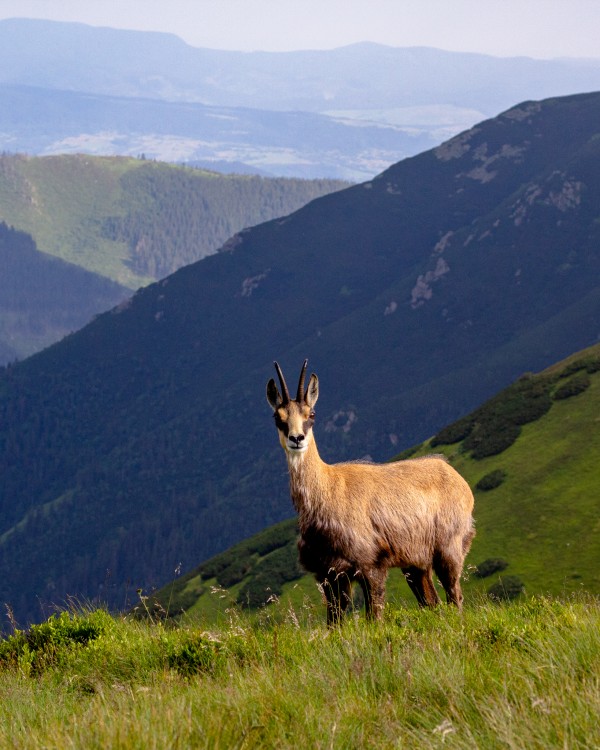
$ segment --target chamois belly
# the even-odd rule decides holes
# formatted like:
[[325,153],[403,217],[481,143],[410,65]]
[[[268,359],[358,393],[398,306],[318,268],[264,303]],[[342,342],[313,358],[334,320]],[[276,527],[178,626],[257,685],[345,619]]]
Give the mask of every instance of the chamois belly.
[[324,577],[333,571],[338,574],[345,573],[354,577],[367,562],[371,564],[371,557],[361,544],[344,531],[337,533],[312,526],[303,530],[301,537],[298,542],[299,557],[302,565],[308,572],[312,572],[318,577]]

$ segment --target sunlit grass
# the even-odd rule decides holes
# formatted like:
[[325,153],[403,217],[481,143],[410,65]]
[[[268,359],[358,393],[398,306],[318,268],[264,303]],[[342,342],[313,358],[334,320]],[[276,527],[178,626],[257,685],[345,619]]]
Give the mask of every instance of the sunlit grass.
[[[24,748],[186,748],[190,747],[365,748],[592,748],[600,744],[600,606],[597,598],[529,599],[508,605],[494,605],[483,598],[460,613],[445,607],[430,611],[388,607],[383,623],[371,624],[351,616],[339,630],[327,630],[313,605],[296,609],[278,602],[251,619],[238,610],[229,611],[227,622],[208,630],[185,624],[174,625],[110,617],[101,611],[54,618],[43,632],[18,633],[0,644],[0,746]],[[76,642],[68,634],[80,633]]]

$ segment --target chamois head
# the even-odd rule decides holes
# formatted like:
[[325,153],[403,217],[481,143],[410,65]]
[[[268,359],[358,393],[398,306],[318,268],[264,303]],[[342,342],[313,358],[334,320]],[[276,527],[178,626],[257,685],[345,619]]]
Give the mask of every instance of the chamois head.
[[279,378],[281,389],[281,394],[273,378],[268,381],[266,393],[268,401],[274,411],[274,416],[281,444],[285,451],[290,455],[297,455],[303,453],[307,449],[312,436],[312,427],[315,419],[314,406],[318,398],[318,378],[314,373],[310,376],[308,384],[305,390],[305,377],[307,365],[306,359],[302,367],[295,399],[291,399],[282,371],[278,363],[274,363]]

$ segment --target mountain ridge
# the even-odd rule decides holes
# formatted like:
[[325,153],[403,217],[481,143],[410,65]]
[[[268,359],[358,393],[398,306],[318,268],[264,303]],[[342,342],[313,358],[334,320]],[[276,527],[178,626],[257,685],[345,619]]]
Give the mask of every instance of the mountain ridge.
[[[318,196],[348,186],[345,182],[230,176],[136,158],[69,155],[38,157],[0,154],[0,221],[29,236],[36,250],[7,230],[4,234],[5,269],[0,285],[0,364],[32,354],[86,324],[94,316],[122,302],[138,288],[167,275],[177,268],[217,250],[232,234],[246,226],[286,214]],[[7,271],[10,254],[10,279]],[[31,284],[22,280],[29,275]]]
[[[198,102],[170,101],[149,96],[129,97],[123,94],[82,92],[0,82],[0,96],[5,105],[0,114],[0,147],[7,152],[23,152],[41,156],[83,153],[100,156],[121,156],[136,157],[143,153],[149,158],[176,163],[203,161],[210,170],[212,163],[241,163],[248,170],[276,177],[316,179],[325,178],[357,180],[371,177],[400,157],[430,147],[440,139],[418,128],[403,128],[392,123],[349,120],[315,112],[267,110],[249,106],[206,105]],[[450,130],[456,131],[452,116],[462,122],[460,111],[450,115]]]
[[[81,24],[25,19],[0,21],[2,80],[35,80],[32,67],[20,61],[25,56],[37,55],[44,65],[36,66],[47,82],[52,81],[52,65],[43,57],[45,48],[35,44],[37,36],[43,35],[48,50],[54,47],[58,55],[57,72],[63,79],[54,79],[53,88],[65,88],[64,81],[77,80],[76,76],[89,75],[80,57],[101,63],[108,69],[132,70],[119,82],[129,96],[137,78],[154,94],[169,91],[169,86],[179,85],[187,99],[211,104],[240,106],[245,104],[270,109],[275,95],[281,97],[287,109],[322,110],[325,102],[338,104],[357,103],[355,95],[350,99],[340,98],[340,93],[350,87],[342,82],[337,92],[323,87],[323,80],[332,81],[341,73],[352,76],[366,92],[365,80],[371,83],[371,92],[362,102],[377,101],[376,106],[398,106],[399,92],[416,93],[421,102],[428,98],[428,90],[439,91],[459,89],[466,106],[472,106],[472,91],[481,92],[483,80],[487,81],[491,96],[490,75],[508,78],[505,72],[518,70],[520,75],[509,77],[502,100],[492,97],[484,111],[490,114],[528,96],[523,87],[529,71],[549,70],[550,88],[536,91],[537,98],[574,93],[569,67],[553,61],[536,60],[532,58],[499,58],[477,53],[458,53],[423,47],[400,48],[371,43],[348,45],[332,50],[304,50],[288,52],[241,52],[192,47],[175,35],[95,27]],[[377,56],[376,65],[393,62],[397,77],[378,81],[372,77],[370,56]],[[425,52],[428,62],[436,64],[436,75],[429,78],[429,86],[423,86],[426,64],[414,57]],[[590,85],[587,80],[597,82],[600,61],[595,61],[582,85]],[[114,53],[109,61],[103,59],[101,51],[104,40],[109,41]],[[386,100],[374,95],[373,89],[383,92],[391,83],[395,88]],[[90,91],[93,77],[85,84],[70,84],[67,88]],[[283,77],[291,73],[300,96],[292,94],[289,78],[285,83]],[[313,83],[305,91],[300,83],[312,79]],[[72,64],[75,55],[79,56],[79,71]],[[164,56],[169,60],[169,73],[165,73]],[[473,59],[483,62],[480,69],[472,65]],[[162,41],[168,45],[166,52],[162,52]],[[464,75],[466,69],[470,74],[468,81]],[[355,52],[367,53],[358,57]],[[455,68],[451,61],[459,61]],[[65,68],[60,67],[61,57]]]

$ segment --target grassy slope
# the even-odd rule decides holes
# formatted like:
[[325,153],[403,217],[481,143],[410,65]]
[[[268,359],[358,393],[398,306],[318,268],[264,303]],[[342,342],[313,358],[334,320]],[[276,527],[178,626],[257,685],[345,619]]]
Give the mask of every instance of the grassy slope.
[[255,622],[242,615],[208,632],[186,625],[169,628],[158,623],[113,619],[101,611],[70,617],[66,613],[0,643],[0,746],[23,748],[217,748],[361,748],[509,748],[586,750],[600,745],[600,612],[598,599],[577,597],[567,602],[539,598],[503,606],[478,601],[460,616],[453,610],[424,611],[391,609],[382,624],[351,620],[338,630],[327,632],[318,613],[307,607],[292,612],[273,607]]
[[600,411],[600,376],[596,374],[587,393],[554,404],[550,412],[537,423],[525,425],[517,442],[501,454],[477,462],[458,455],[454,462],[458,470],[473,484],[485,474],[497,468],[507,471],[507,479],[498,489],[478,494],[478,536],[470,558],[476,562],[488,557],[501,556],[510,561],[510,571],[520,574],[532,590],[558,592],[564,587],[566,591],[580,585],[596,593],[600,592],[600,574],[598,570],[600,521],[598,504],[600,481],[594,456],[600,455],[600,431],[598,427]]
[[[475,492],[477,532],[467,563],[464,586],[467,600],[498,581],[498,573],[482,580],[471,574],[472,568],[486,559],[500,557],[509,563],[504,575],[516,575],[522,580],[528,593],[556,595],[581,590],[600,595],[600,574],[598,570],[600,519],[600,477],[595,459],[600,453],[600,371],[590,373],[590,386],[582,393],[563,400],[553,400],[550,410],[536,421],[523,425],[516,441],[501,453],[477,460],[461,449],[461,443],[431,446],[431,440],[420,446],[414,455],[443,452],[473,488],[482,477],[495,470],[504,470],[507,479],[495,489]],[[161,589],[156,596],[162,607],[172,612],[183,609],[191,616],[210,621],[220,617],[236,600],[245,585],[262,570],[273,570],[274,581],[277,573],[273,560],[278,548],[295,545],[295,523],[292,519],[269,529],[216,557]],[[572,369],[572,363],[600,357],[600,345],[577,354],[536,376],[534,380],[553,378],[552,391],[579,374],[559,377]],[[314,604],[320,600],[311,575],[281,584],[285,601],[300,607],[307,596]],[[412,598],[399,571],[393,570],[388,583],[388,600],[413,605]],[[257,549],[280,545],[262,556]],[[233,581],[225,593],[221,584]]]

